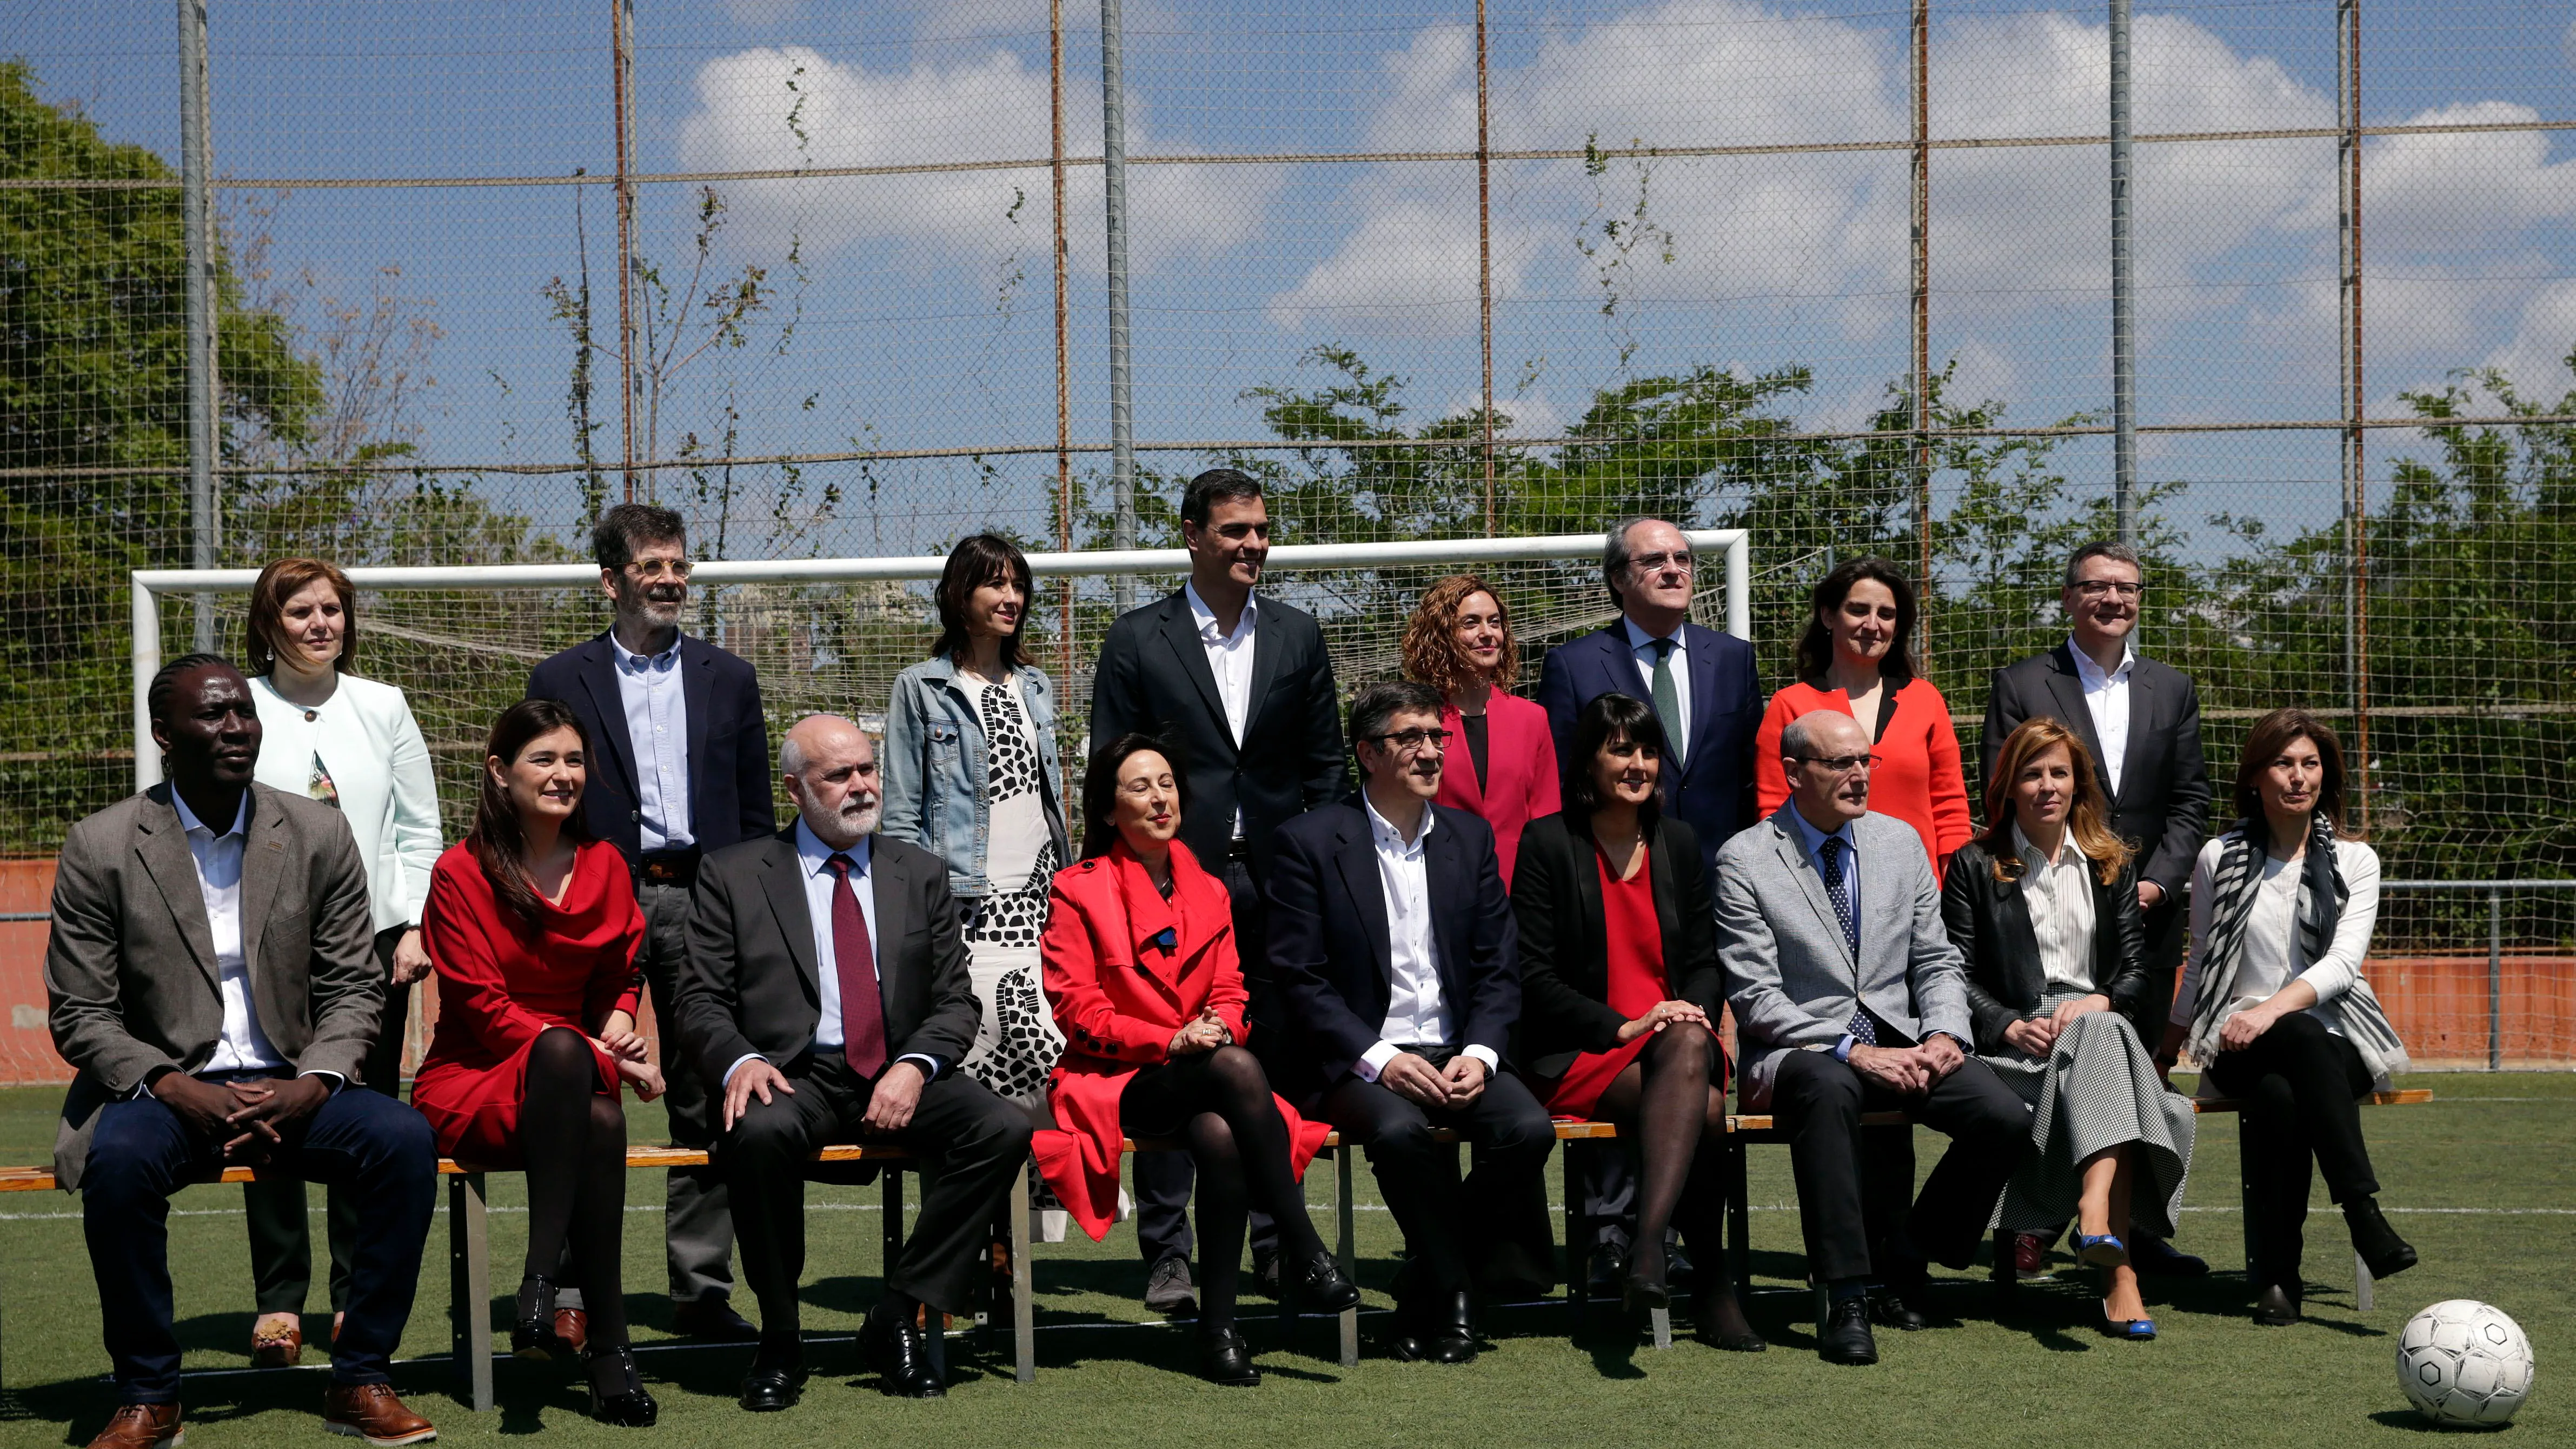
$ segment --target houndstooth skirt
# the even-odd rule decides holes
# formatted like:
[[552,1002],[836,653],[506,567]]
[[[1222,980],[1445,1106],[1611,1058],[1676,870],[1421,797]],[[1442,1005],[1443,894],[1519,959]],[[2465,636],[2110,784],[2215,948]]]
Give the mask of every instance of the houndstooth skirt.
[[[2129,1022],[2113,1010],[2080,1016],[2057,1040],[2045,1061],[2010,1050],[1983,1058],[2032,1108],[2033,1156],[2009,1179],[1990,1226],[2019,1231],[2050,1231],[2075,1218],[2081,1188],[2080,1163],[2096,1153],[2126,1143],[2137,1143],[2132,1178],[2132,1219],[2160,1237],[2173,1235],[2195,1141],[2196,1117],[2189,1099],[2166,1088]],[[2042,1001],[2041,1012],[2053,1011],[2066,996],[2053,994]]]

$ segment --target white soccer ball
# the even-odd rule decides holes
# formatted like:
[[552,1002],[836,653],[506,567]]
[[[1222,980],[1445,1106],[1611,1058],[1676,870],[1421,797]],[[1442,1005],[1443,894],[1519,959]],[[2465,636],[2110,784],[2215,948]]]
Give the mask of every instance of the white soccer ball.
[[2417,1410],[2438,1424],[2495,1425],[2508,1421],[2532,1392],[2536,1366],[2527,1336],[2514,1320],[2491,1305],[2469,1300],[2448,1300],[2422,1310],[2406,1323],[2396,1347],[2396,1365],[2401,1388]]

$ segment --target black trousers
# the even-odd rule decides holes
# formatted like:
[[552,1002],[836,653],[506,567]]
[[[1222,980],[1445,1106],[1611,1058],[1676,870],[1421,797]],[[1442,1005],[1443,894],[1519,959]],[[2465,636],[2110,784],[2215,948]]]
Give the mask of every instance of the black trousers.
[[2328,1030],[2320,1019],[2304,1010],[2285,1016],[2245,1049],[2221,1053],[2209,1069],[2221,1091],[2245,1103],[2239,1124],[2247,1142],[2246,1159],[2255,1166],[2249,1230],[2258,1288],[2279,1284],[2297,1293],[2302,1283],[2303,1227],[2308,1208],[2313,1169],[2324,1176],[2331,1201],[2341,1204],[2375,1195],[2379,1189],[2362,1135],[2359,1100],[2371,1090],[2373,1080],[2352,1043]]
[[[1484,1092],[1464,1109],[1428,1109],[1380,1085],[1348,1076],[1325,1092],[1317,1112],[1346,1138],[1365,1145],[1374,1174],[1421,1276],[1413,1285],[1441,1293],[1472,1289],[1493,1297],[1544,1291],[1556,1281],[1553,1237],[1545,1196],[1544,1168],[1557,1143],[1550,1115],[1518,1077],[1506,1070],[1492,1074]],[[1461,1180],[1456,1145],[1433,1140],[1435,1128],[1453,1129],[1472,1149],[1473,1169]],[[1442,1066],[1457,1054],[1452,1048],[1415,1046],[1409,1049]]]
[[[1873,1082],[1826,1051],[1790,1051],[1783,1055],[1775,1075],[1773,1112],[1790,1139],[1810,1273],[1825,1282],[1874,1277],[1873,1254],[1901,1221],[1918,1252],[1955,1269],[1969,1265],[2005,1182],[2029,1150],[2030,1110],[1984,1063],[1972,1057],[1921,1096],[1905,1096]],[[1864,1128],[1860,1118],[1871,1111],[1899,1111],[1953,1139],[1907,1213],[1905,1203],[1915,1168],[1911,1127]]]
[[[805,1258],[804,1189],[812,1152],[826,1143],[856,1141],[875,1083],[854,1074],[838,1051],[805,1054],[782,1069],[797,1090],[764,1104],[755,1098],[718,1145],[745,1275],[761,1306],[763,1336],[775,1340],[793,1336],[800,1322],[798,1294]],[[973,1286],[985,1271],[986,1236],[1017,1170],[1028,1159],[1031,1131],[1026,1115],[962,1072],[951,1069],[926,1085],[910,1125],[888,1139],[923,1156],[926,1168],[918,1220],[898,1259],[885,1267],[887,1288],[951,1313],[967,1311]]]
[[[309,1298],[312,1264],[306,1185],[300,1177],[268,1176],[242,1186],[257,1313],[302,1312]],[[399,1073],[413,988],[391,986],[394,950],[407,926],[397,926],[378,933],[374,943],[377,965],[389,982],[379,1032],[361,1067],[363,1086],[400,1101]],[[336,1187],[326,1189],[327,1237],[331,1260],[328,1284],[330,1307],[345,1312],[362,1215],[361,1205],[354,1194]]]
[[[1260,1060],[1274,1085],[1293,1083],[1295,1079],[1283,1076],[1277,1053],[1284,1040],[1275,992],[1269,978],[1266,953],[1266,903],[1244,860],[1227,859],[1219,872],[1228,890],[1239,958],[1250,997],[1246,1015],[1252,1038],[1246,1045]],[[1195,1244],[1187,1212],[1195,1184],[1195,1161],[1184,1151],[1136,1153],[1130,1167],[1135,1196],[1140,1254],[1149,1266],[1169,1258],[1188,1259]],[[1278,1231],[1270,1215],[1256,1207],[1250,1214],[1250,1243],[1256,1259],[1267,1259],[1277,1252]]]

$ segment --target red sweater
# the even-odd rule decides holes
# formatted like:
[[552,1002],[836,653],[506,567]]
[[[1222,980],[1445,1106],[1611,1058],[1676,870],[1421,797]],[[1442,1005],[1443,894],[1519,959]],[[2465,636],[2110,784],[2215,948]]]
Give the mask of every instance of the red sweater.
[[[1870,811],[1912,824],[1922,838],[1938,882],[1944,876],[1950,856],[1973,836],[1973,821],[1964,783],[1960,749],[1945,698],[1928,680],[1917,677],[1896,692],[1894,714],[1885,733],[1872,748],[1883,759],[1870,780]],[[1794,682],[1773,695],[1757,735],[1756,766],[1760,810],[1767,817],[1789,798],[1790,789],[1780,761],[1780,739],[1789,722],[1821,708],[1852,714],[1847,694]]]

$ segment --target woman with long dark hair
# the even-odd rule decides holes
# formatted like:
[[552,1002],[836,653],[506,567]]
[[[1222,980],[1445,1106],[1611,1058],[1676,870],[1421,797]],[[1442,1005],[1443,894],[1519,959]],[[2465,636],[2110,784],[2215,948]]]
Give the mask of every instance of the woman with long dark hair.
[[554,1331],[555,1277],[566,1250],[590,1312],[586,1358],[594,1418],[642,1428],[658,1417],[629,1350],[621,1271],[626,1134],[620,1087],[630,1083],[648,1100],[662,1091],[661,1077],[634,1026],[642,979],[635,962],[646,929],[624,861],[615,846],[592,838],[580,810],[589,741],[576,715],[559,701],[530,699],[505,709],[490,732],[472,831],[440,858],[433,874],[424,934],[440,983],[440,1017],[412,1094],[445,1156],[526,1172],[530,1229],[511,1333],[515,1353],[542,1360],[569,1352]]
[[1837,710],[1858,719],[1873,740],[1869,809],[1911,824],[1922,839],[1937,882],[1944,877],[1951,856],[1974,832],[1959,746],[1946,699],[1932,683],[1916,674],[1910,643],[1918,615],[1914,586],[1894,564],[1882,558],[1866,557],[1845,562],[1825,575],[1811,591],[1811,615],[1796,651],[1797,679],[1771,697],[1754,749],[1759,810],[1765,817],[1777,810],[1792,793],[1781,762],[1780,739],[1788,723],[1818,709]]
[[1069,857],[1051,680],[1026,656],[1025,632],[1034,584],[1026,558],[1011,541],[986,532],[961,539],[950,551],[936,594],[941,630],[928,659],[902,670],[893,685],[885,728],[883,834],[927,848],[945,860],[965,924],[973,985],[985,1012],[979,1035],[960,1068],[1044,1126],[1048,1075],[1064,1045],[1040,988],[1038,954],[1050,880]]
[[2380,861],[2370,846],[2348,833],[2344,759],[2338,738],[2326,723],[2302,710],[2284,709],[2257,720],[2240,755],[2232,798],[2239,818],[2198,856],[2190,891],[2191,950],[2158,1060],[2169,1068],[2186,1047],[2205,1073],[2203,1091],[2243,1101],[2242,1128],[2257,1144],[2249,1233],[2253,1250],[2256,1323],[2278,1326],[2297,1322],[2301,1313],[2303,1233],[2313,1172],[2322,1172],[2332,1201],[2342,1208],[2354,1250],[2377,1278],[2416,1264],[2417,1252],[2391,1228],[2375,1201],[2378,1186],[2363,1137],[2358,1101],[2410,1063],[2362,969],[2378,908]]
[[2072,1218],[2078,1257],[2105,1270],[2103,1333],[2132,1341],[2155,1337],[2122,1236],[2133,1222],[2160,1236],[2172,1234],[2195,1139],[2190,1102],[2167,1088],[2143,1044],[2140,1022],[2160,1016],[2163,1002],[2149,1002],[2132,848],[2110,829],[2110,812],[2089,749],[2063,722],[2044,716],[2027,720],[2003,742],[1987,793],[1987,830],[1958,850],[1943,891],[1948,936],[1964,955],[1975,1050],[2032,1108],[2032,1155],[2007,1186],[1997,1221],[2003,1229],[2048,1232]]
[[1330,1129],[1304,1120],[1272,1093],[1260,1061],[1245,1048],[1247,995],[1237,956],[1228,891],[1178,839],[1186,779],[1162,740],[1131,733],[1097,751],[1086,772],[1083,794],[1085,858],[1054,877],[1043,948],[1047,994],[1071,1041],[1053,1075],[1052,1108],[1059,1131],[1040,1131],[1035,1148],[1044,1177],[1090,1237],[1100,1240],[1116,1217],[1122,1142],[1127,1137],[1179,1138],[1196,1162],[1201,1285],[1199,1325],[1202,1376],[1218,1384],[1257,1385],[1260,1376],[1234,1316],[1248,1212],[1257,1204],[1278,1224],[1283,1282],[1311,1309],[1338,1313],[1360,1297],[1308,1218],[1299,1179]]
[[1576,720],[1563,810],[1529,825],[1512,891],[1522,978],[1520,1046],[1547,1109],[1556,1116],[1605,1118],[1620,1125],[1620,1146],[1640,1161],[1636,1228],[1622,1296],[1630,1309],[1668,1304],[1664,1229],[1677,1222],[1701,1265],[1693,1318],[1704,1341],[1737,1352],[1767,1347],[1746,1321],[1725,1272],[1720,1181],[1726,1060],[1715,1033],[1724,993],[1715,947],[1711,886],[1694,831],[1660,809],[1665,732],[1650,704],[1614,692],[1594,699]]

